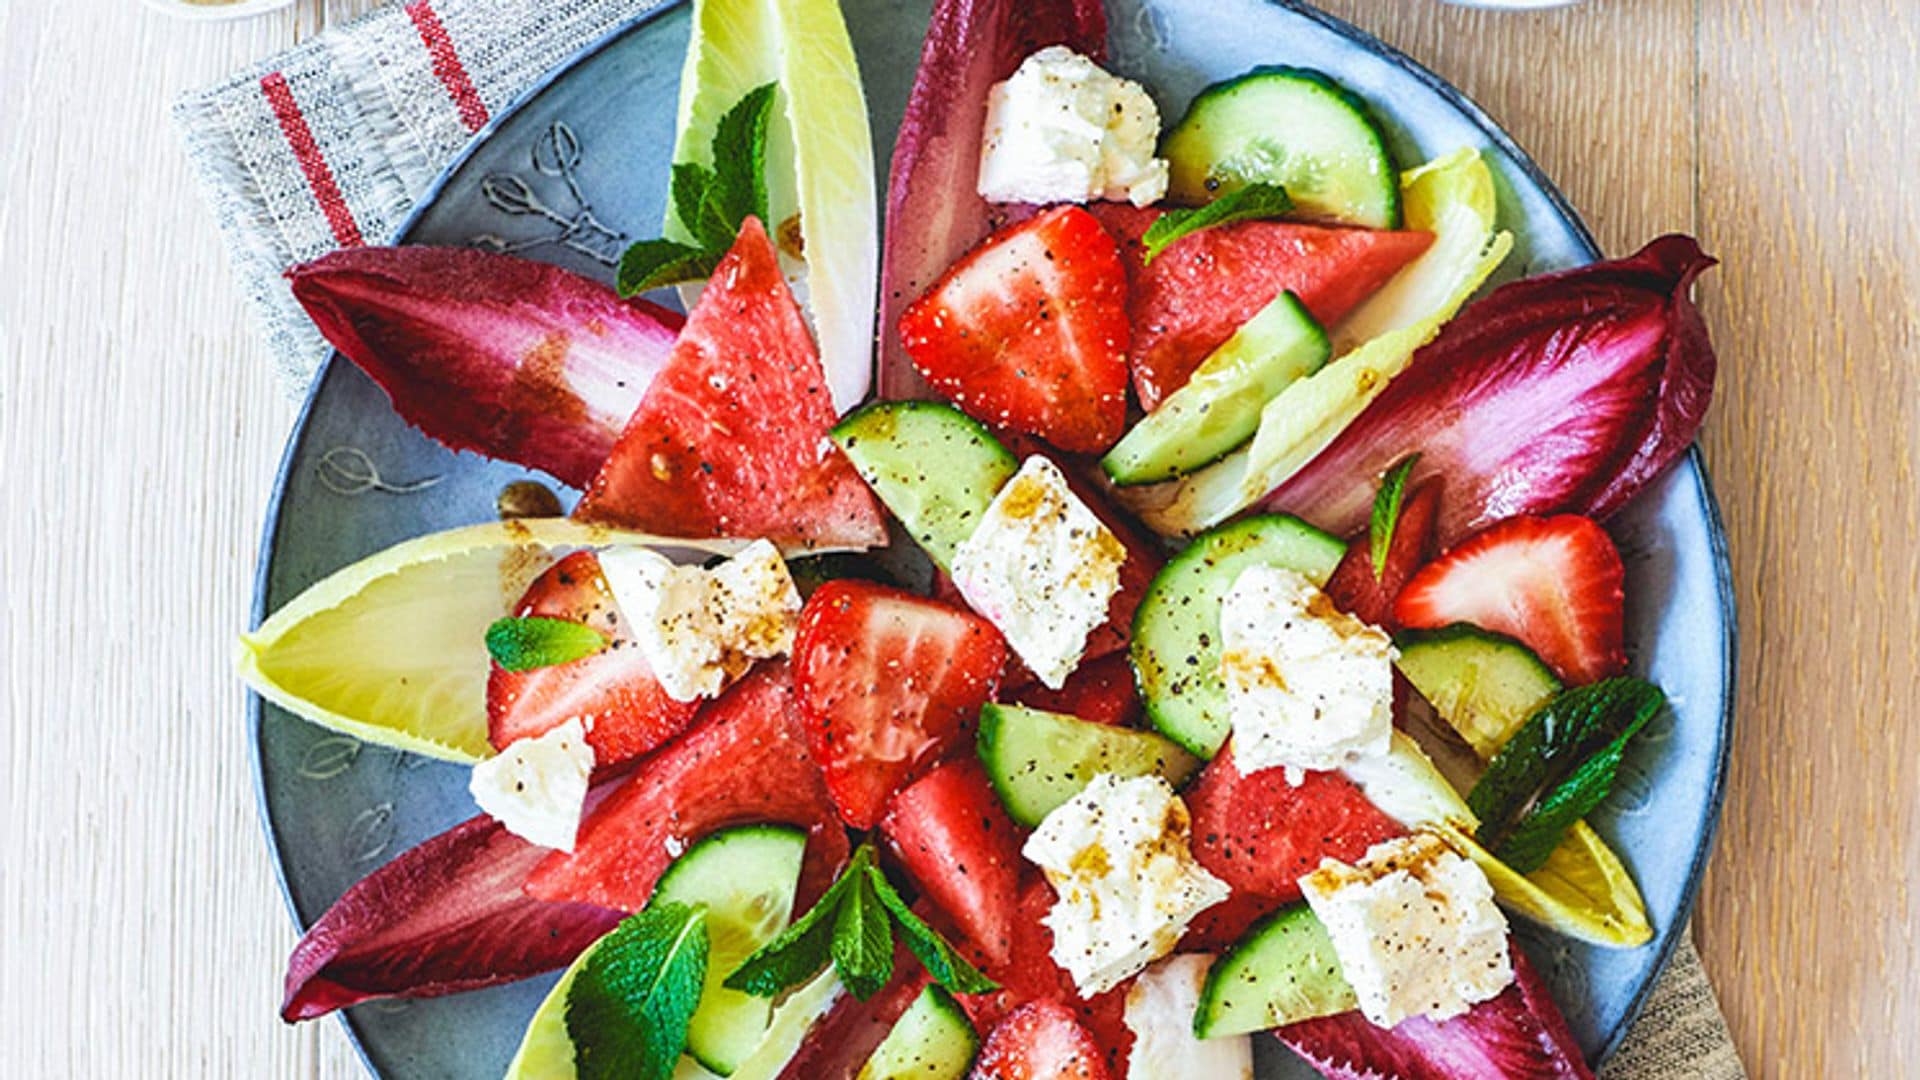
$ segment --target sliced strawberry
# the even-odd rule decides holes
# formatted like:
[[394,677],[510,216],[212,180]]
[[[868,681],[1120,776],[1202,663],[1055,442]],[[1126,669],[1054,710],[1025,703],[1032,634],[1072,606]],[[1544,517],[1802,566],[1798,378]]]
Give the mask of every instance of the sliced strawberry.
[[1132,979],[1091,999],[1081,998],[1071,977],[1052,960],[1053,934],[1042,920],[1055,904],[1056,893],[1038,872],[1030,869],[1023,877],[1012,935],[1012,948],[1006,963],[993,963],[969,944],[970,959],[1001,986],[999,990],[983,995],[956,995],[978,1031],[993,1029],[1010,1013],[1029,1002],[1050,1001],[1065,1006],[1091,1036],[1108,1071],[1114,1076],[1125,1076],[1134,1036],[1124,1021],[1125,1001]]
[[1570,683],[1585,683],[1624,672],[1624,567],[1613,541],[1598,524],[1577,514],[1548,517],[1513,517],[1466,539],[1413,576],[1394,603],[1397,622],[1408,628],[1438,628],[1460,621],[1514,637],[1534,651],[1552,669]]
[[759,221],[750,218],[710,279],[679,338],[666,367],[653,382],[574,516],[671,536],[765,537],[780,543],[871,547],[885,542],[884,522],[870,491],[852,467],[824,438],[836,419],[817,349],[779,267],[777,254]]
[[546,903],[523,894],[520,883],[548,852],[510,833],[492,818],[482,814],[407,850],[354,885],[308,930],[289,958],[282,1015],[288,1022],[313,1018],[363,1001],[390,996],[431,997],[522,979],[565,965],[619,921],[620,912],[580,903]]
[[444,445],[542,469],[576,488],[591,482],[653,378],[665,365],[682,322],[681,316],[643,300],[622,301],[609,287],[548,264],[466,247],[405,246],[344,248],[288,271],[291,290],[326,339],[385,389],[399,415]]
[[1121,242],[1132,274],[1129,308],[1133,322],[1130,362],[1135,393],[1149,412],[1183,384],[1206,357],[1283,290],[1292,290],[1321,325],[1332,326],[1432,244],[1431,233],[1332,227],[1277,221],[1247,221],[1211,228],[1184,237],[1146,264],[1141,236],[1164,211],[1103,202],[1092,210]]
[[901,315],[899,328],[906,350],[921,375],[964,410],[989,424],[1037,435],[1066,451],[1101,453],[1119,439],[1125,420],[1128,330],[1126,272],[1113,239],[1084,208],[1064,205],[996,233],[962,259]]
[[1392,604],[1409,579],[1435,555],[1435,532],[1440,501],[1439,480],[1436,476],[1416,485],[1405,496],[1381,574],[1375,576],[1370,535],[1364,532],[1354,539],[1324,590],[1338,608],[1370,624],[1396,630]]
[[976,758],[969,756],[949,760],[895,796],[880,826],[895,855],[924,896],[936,904],[993,965],[1009,960],[1018,897],[1021,838]]
[[1288,903],[1302,896],[1296,879],[1316,868],[1324,857],[1356,862],[1372,844],[1406,833],[1405,829],[1374,806],[1356,785],[1338,772],[1309,771],[1298,787],[1289,782],[1284,768],[1270,768],[1245,777],[1234,764],[1230,743],[1208,765],[1186,797],[1192,819],[1194,856],[1205,868],[1235,888]]
[[1097,1042],[1070,1010],[1055,1001],[1046,1000],[1029,1003],[1013,1011],[991,1031],[970,1073],[972,1080],[1108,1080],[1111,1076]]
[[963,609],[872,582],[847,579],[828,583],[815,592],[802,611],[794,649],[795,680],[808,743],[844,820],[858,829],[871,828],[880,818],[891,795],[939,760],[949,748],[964,740],[982,705],[992,699],[1008,653],[1003,639],[989,622]]
[[566,619],[592,626],[611,638],[607,650],[564,664],[515,672],[494,665],[489,676],[487,698],[490,742],[499,749],[518,739],[537,736],[577,716],[585,722],[598,767],[607,767],[652,751],[686,729],[700,706],[673,700],[659,684],[619,614],[592,551],[580,551],[565,557],[535,579],[513,610],[513,615]]
[[1007,700],[1028,707],[1072,715],[1094,723],[1124,727],[1137,726],[1143,714],[1143,706],[1138,693],[1131,664],[1125,652],[1121,651],[1082,663],[1060,690],[1051,690],[1036,680],[1005,695]]
[[537,899],[579,901],[631,912],[644,906],[658,877],[686,845],[719,828],[761,822],[789,823],[810,829],[800,902],[803,908],[826,887],[848,855],[848,840],[806,747],[788,666],[765,663],[709,705],[692,731],[646,760],[582,821],[573,853],[551,852],[527,880],[526,892]]
[[1415,1016],[1389,1029],[1378,1028],[1356,1011],[1294,1024],[1276,1030],[1277,1036],[1328,1078],[1347,1080],[1393,1077],[1408,1080],[1591,1080],[1592,1075],[1563,1017],[1517,944],[1511,945],[1516,982],[1497,997],[1474,1006],[1468,1013],[1439,1023]]

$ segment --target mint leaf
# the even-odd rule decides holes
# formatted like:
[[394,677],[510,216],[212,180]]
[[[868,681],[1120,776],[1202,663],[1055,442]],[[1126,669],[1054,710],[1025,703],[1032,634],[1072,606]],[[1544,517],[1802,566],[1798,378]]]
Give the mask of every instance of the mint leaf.
[[872,878],[879,870],[868,860],[860,870],[850,870],[846,878],[851,882],[838,911],[831,942],[831,950],[838,978],[851,994],[861,1001],[871,997],[887,984],[893,973],[893,938],[887,912],[873,889]]
[[564,664],[602,651],[608,642],[600,632],[584,624],[564,619],[533,616],[517,618],[503,618],[490,625],[485,636],[487,649],[494,662],[509,672],[519,672]]
[[768,141],[776,84],[768,83],[749,92],[722,116],[716,127],[711,147],[715,178],[709,196],[729,226],[728,237],[729,242],[747,216],[757,216],[770,230],[768,185],[765,177]]
[[810,910],[747,958],[725,980],[725,987],[762,997],[775,997],[788,988],[810,980],[826,966],[831,958],[831,943],[836,924],[836,914],[850,885],[851,870],[833,883]]
[[906,945],[936,982],[952,993],[983,993],[998,989],[999,985],[987,977],[965,959],[938,933],[916,915],[893,888],[877,865],[869,868],[874,889],[881,902],[899,925]]
[[684,242],[660,239],[641,240],[629,246],[621,258],[616,289],[623,298],[661,286],[708,278],[731,246],[747,216],[756,216],[769,227],[768,144],[776,86],[770,83],[749,92],[720,118],[711,143],[712,167],[683,162],[673,165],[669,194],[674,216],[690,240]]
[[1415,453],[1400,461],[1386,473],[1376,497],[1369,526],[1371,563],[1376,582],[1383,577],[1387,559],[1404,500],[1406,482],[1420,455]]
[[594,950],[568,990],[565,1017],[569,1038],[574,1043],[577,1074],[584,1080],[669,1080],[686,1048],[688,1027],[702,993],[708,956],[705,908],[669,903],[651,906],[621,922]]
[[618,271],[617,287],[621,296],[628,297],[657,287],[702,279],[712,273],[721,255],[672,241],[658,239],[637,242],[629,247],[623,255]]
[[[1627,743],[1665,704],[1664,694],[1657,686],[1636,678],[1621,677],[1563,691],[1537,710],[1493,757],[1486,772],[1468,795],[1468,805],[1482,822],[1475,838],[1490,851],[1543,861],[1568,826],[1603,799],[1609,790]],[[1518,848],[1508,846],[1515,835],[1522,837]],[[1578,814],[1565,816],[1574,807],[1581,807]],[[1521,862],[1510,864],[1524,872]]]
[[1170,210],[1154,221],[1141,238],[1146,248],[1145,262],[1149,262],[1177,240],[1204,229],[1237,221],[1280,216],[1292,209],[1292,201],[1282,187],[1266,183],[1252,183],[1229,192],[1200,208]]

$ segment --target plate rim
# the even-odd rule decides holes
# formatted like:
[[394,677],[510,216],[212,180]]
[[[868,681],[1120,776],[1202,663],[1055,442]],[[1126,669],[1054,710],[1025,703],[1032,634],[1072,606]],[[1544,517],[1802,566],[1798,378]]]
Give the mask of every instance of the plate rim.
[[[1739,626],[1728,539],[1721,508],[1698,440],[1674,468],[1686,468],[1705,519],[1714,589],[1722,624],[1719,675],[1724,688],[1701,839],[1687,867],[1681,900],[1675,910],[1678,925],[1659,943],[1651,972],[1605,1039],[1593,1064],[1596,1068],[1614,1055],[1644,1009],[1690,925],[1707,865],[1716,849],[1725,800],[1738,686]],[[1589,263],[1605,257],[1584,220],[1531,155],[1477,102],[1421,62],[1363,28],[1299,0],[1262,0],[1266,5],[1304,17],[1407,72],[1462,114],[1513,162],[1575,235]],[[687,5],[691,0],[665,0],[613,28],[544,73],[496,111],[437,174],[387,240],[401,245],[461,170],[507,121],[586,61],[647,24]],[[315,372],[286,440],[267,503],[256,561],[250,617],[255,628],[268,617],[267,602],[275,550],[289,506],[286,496],[294,464],[306,442],[311,415],[321,391],[342,358],[333,349]],[[265,783],[264,698],[249,690],[246,716],[254,801],[275,880],[294,927],[303,935],[310,927],[296,906]],[[371,1059],[351,1009],[335,1013],[360,1061],[373,1077],[383,1076]]]

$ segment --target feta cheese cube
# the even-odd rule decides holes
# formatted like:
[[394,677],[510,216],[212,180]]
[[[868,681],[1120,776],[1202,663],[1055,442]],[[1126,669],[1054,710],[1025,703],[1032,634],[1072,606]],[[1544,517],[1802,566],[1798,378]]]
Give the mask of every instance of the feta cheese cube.
[[595,759],[583,721],[575,717],[538,736],[515,740],[494,757],[473,766],[468,787],[478,806],[515,834],[539,846],[572,851]]
[[1194,1034],[1195,1015],[1214,956],[1190,953],[1168,957],[1143,971],[1126,995],[1124,1021],[1135,1037],[1129,1060],[1127,1080],[1165,1080],[1172,1077],[1193,1077],[1208,1080],[1253,1080],[1252,1041],[1248,1035],[1201,1039]]
[[1059,689],[1080,661],[1088,634],[1106,620],[1111,598],[1119,590],[1119,572],[1127,553],[1120,541],[1071,490],[1059,468],[1043,456],[1030,457],[996,495],[972,534],[958,546],[951,568],[953,581],[968,603],[1002,632],[1011,647],[1048,688]]
[[1335,609],[1328,597],[1299,573],[1267,565],[1253,565],[1240,574],[1225,595],[1221,611],[1222,676],[1227,688],[1235,764],[1246,774],[1282,765],[1296,784],[1303,770],[1334,769],[1356,759],[1386,754],[1391,740],[1394,649],[1386,633]]
[[1153,775],[1124,779],[1113,774],[1101,774],[1076,796],[1047,815],[1023,847],[1023,856],[1041,868],[1057,893],[1056,903],[1043,920],[1054,935],[1052,957],[1071,975],[1084,998],[1105,992],[1172,950],[1196,914],[1228,898],[1230,888],[1199,865],[1190,852],[1190,818],[1184,804],[1163,778]]
[[664,691],[677,701],[688,702],[715,695],[748,670],[756,660],[782,655],[791,650],[801,604],[799,593],[776,546],[759,539],[713,569],[675,564],[652,550],[638,547],[615,547],[600,553],[601,569],[621,613]]
[[1482,871],[1432,833],[1420,833],[1373,845],[1356,867],[1328,858],[1300,882],[1309,905],[1326,928],[1345,977],[1357,993],[1362,1011],[1373,1024],[1390,1028],[1411,1015],[1444,1021],[1498,994],[1514,980],[1505,917],[1495,903],[1493,889]]
[[1057,44],[1030,54],[1010,78],[990,89],[977,188],[982,197],[993,202],[1049,203],[1123,199],[1141,207],[1159,200],[1168,188],[1169,162],[1154,156],[1161,123],[1156,105],[1140,84],[1111,75],[1085,56]]

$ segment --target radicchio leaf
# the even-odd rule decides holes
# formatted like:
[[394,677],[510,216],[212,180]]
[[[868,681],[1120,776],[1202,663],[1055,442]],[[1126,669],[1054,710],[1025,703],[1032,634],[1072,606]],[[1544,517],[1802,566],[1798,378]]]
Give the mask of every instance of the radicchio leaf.
[[1318,456],[1261,502],[1264,509],[1295,512],[1334,532],[1347,535],[1365,525],[1377,477],[1411,451],[1422,454],[1411,481],[1439,475],[1446,483],[1437,532],[1443,548],[1490,523],[1519,514],[1579,513],[1599,517],[1615,511],[1675,461],[1693,439],[1710,398],[1715,358],[1689,291],[1693,279],[1713,262],[1690,237],[1671,235],[1655,240],[1634,256],[1510,283],[1465,310]]
[[664,366],[683,320],[677,314],[642,300],[624,301],[605,286],[557,267],[478,249],[409,246],[344,249],[288,271],[294,295],[330,342],[385,389],[401,416],[443,445],[540,469],[577,488],[591,482],[656,373]]
[[583,903],[538,901],[521,891],[526,875],[550,852],[513,835],[483,814],[408,850],[351,887],[309,930],[290,955],[282,1015],[288,1022],[313,1018],[366,1000],[393,996],[430,997],[522,979],[565,965],[619,922],[622,913]]
[[902,309],[922,294],[958,257],[992,231],[991,207],[975,193],[988,92],[993,83],[1007,78],[1027,55],[1047,45],[1065,44],[1098,60],[1105,53],[1106,21],[1102,0],[938,0],[934,7],[920,63],[896,143],[890,169],[881,287],[879,395],[883,400],[928,396],[900,341],[897,326]]
[[1496,1076],[1512,1080],[1590,1080],[1593,1076],[1561,1014],[1525,957],[1510,939],[1516,981],[1498,996],[1475,1006],[1466,1014],[1439,1023],[1415,1016],[1390,1029],[1377,1027],[1356,1011],[1293,1024],[1276,1030],[1277,1036],[1330,1080],[1373,1080],[1382,1076],[1408,1080],[1480,1080]]

